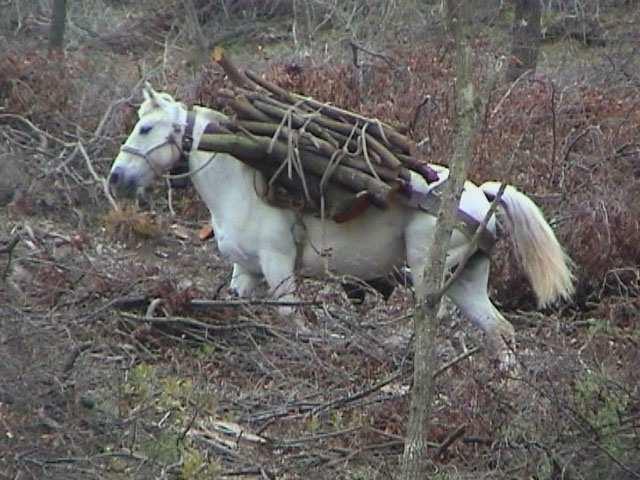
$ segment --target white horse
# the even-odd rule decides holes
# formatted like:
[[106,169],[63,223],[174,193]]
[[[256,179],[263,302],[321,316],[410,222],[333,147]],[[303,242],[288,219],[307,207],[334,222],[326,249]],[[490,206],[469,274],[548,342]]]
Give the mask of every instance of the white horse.
[[[410,269],[415,293],[418,300],[424,296],[423,277],[436,223],[435,217],[417,209],[397,204],[385,209],[370,208],[358,218],[341,224],[269,205],[260,194],[266,182],[260,173],[228,154],[205,152],[194,148],[188,156],[191,178],[198,192],[210,211],[219,252],[233,263],[231,289],[241,297],[252,296],[261,279],[266,279],[272,295],[286,302],[295,301],[296,275],[320,277],[330,272],[366,280],[381,277],[406,263]],[[113,163],[109,179],[111,187],[137,192],[150,185],[156,176],[173,168],[181,157],[181,142],[186,128],[187,108],[167,94],[155,92],[148,84],[143,91],[145,100],[138,110],[139,120]],[[570,262],[540,211],[529,198],[512,187],[507,187],[502,197],[501,206],[505,211],[513,242],[541,307],[560,299],[568,299],[574,291]],[[487,335],[490,351],[503,360],[509,358],[514,331],[512,326],[495,307],[488,297],[487,286],[490,265],[488,255],[478,250],[446,293],[456,306]],[[479,187],[467,181],[459,207],[480,222],[491,206],[486,196],[496,196],[499,183],[486,183]],[[450,241],[446,266],[453,270],[469,247],[469,237],[455,230]],[[222,113],[195,106],[194,147],[208,122],[226,118]],[[426,183],[416,174],[412,179],[414,187],[425,188]],[[486,227],[495,234],[496,224],[493,218]],[[440,175],[449,174],[445,167],[437,167]]]

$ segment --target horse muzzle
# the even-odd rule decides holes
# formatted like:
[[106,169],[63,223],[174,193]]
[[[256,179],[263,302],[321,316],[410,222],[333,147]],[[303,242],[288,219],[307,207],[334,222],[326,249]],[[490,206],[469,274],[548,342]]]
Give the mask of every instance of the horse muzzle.
[[118,196],[129,197],[134,197],[139,191],[141,187],[138,175],[130,173],[123,167],[116,166],[111,170],[108,181],[109,183],[109,189]]

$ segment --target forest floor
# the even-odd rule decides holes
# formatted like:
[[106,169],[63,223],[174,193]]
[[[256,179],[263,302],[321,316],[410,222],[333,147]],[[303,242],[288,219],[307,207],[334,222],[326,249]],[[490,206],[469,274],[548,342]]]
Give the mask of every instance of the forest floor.
[[[164,189],[156,193],[154,209],[115,218],[83,162],[67,163],[71,171],[56,167],[76,147],[48,143],[57,156],[43,154],[42,142],[24,140],[31,130],[19,122],[3,124],[3,162],[29,166],[30,186],[0,213],[0,479],[263,478],[396,479],[402,449],[412,375],[412,293],[400,285],[387,303],[371,291],[362,305],[351,304],[336,281],[305,281],[299,291],[309,331],[301,333],[267,303],[238,301],[227,294],[231,266],[219,256],[214,241],[198,238],[209,218],[192,188],[174,192],[172,216]],[[628,273],[637,273],[637,264],[622,268],[610,268],[621,289],[585,306],[538,312],[511,300],[529,295],[516,284],[508,296],[501,290],[497,304],[516,328],[518,369],[505,373],[497,372],[482,350],[483,336],[452,309],[439,330],[437,355],[439,362],[430,454],[434,479],[640,478],[640,338],[637,322],[640,306],[635,290],[626,289]],[[129,112],[120,115],[117,135],[91,138],[97,172],[104,174],[125,131]],[[570,71],[548,66],[571,51],[557,46],[546,49],[542,71],[568,85],[586,72],[581,65]],[[126,91],[125,76],[135,77],[135,68],[113,61],[103,79],[118,78]],[[101,98],[101,112],[106,111],[111,98]],[[1,169],[0,187],[10,175]],[[26,181],[15,170],[16,182]]]
[[[411,377],[411,295],[399,287],[388,304],[371,294],[362,306],[352,306],[337,285],[308,281],[301,290],[311,331],[300,334],[268,306],[236,304],[224,295],[230,267],[218,258],[213,243],[199,241],[195,225],[169,217],[167,227],[152,240],[122,242],[109,236],[104,227],[81,231],[50,214],[21,220],[12,260],[11,287],[5,291],[0,320],[0,449],[1,478],[226,478],[396,478],[398,456],[401,452]],[[482,468],[484,478],[524,478],[546,475],[558,469],[618,468],[618,478],[638,467],[636,383],[637,372],[627,366],[640,364],[634,306],[618,302],[615,323],[601,318],[517,312],[506,315],[517,327],[519,370],[501,376],[476,347],[483,339],[455,314],[443,324],[438,341],[439,375],[432,433],[434,469],[447,478],[469,478],[465,472]],[[192,305],[197,298],[215,300],[208,305]],[[153,298],[162,298],[164,303],[149,310]]]

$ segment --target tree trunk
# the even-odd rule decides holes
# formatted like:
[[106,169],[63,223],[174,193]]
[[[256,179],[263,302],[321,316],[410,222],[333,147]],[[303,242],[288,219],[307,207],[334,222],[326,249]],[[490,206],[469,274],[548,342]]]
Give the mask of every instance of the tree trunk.
[[49,36],[49,50],[62,50],[64,42],[64,37],[66,26],[66,0],[54,0],[53,5],[53,11]]
[[200,25],[196,8],[192,0],[183,0],[183,6],[186,13],[186,18],[187,30],[191,36],[191,40],[195,43],[192,53],[190,63],[194,72],[199,72],[201,66],[208,62],[209,52],[209,45]]
[[527,71],[535,71],[539,52],[541,37],[541,4],[540,0],[514,0],[515,6],[515,10],[514,21],[512,29],[512,48],[511,55],[506,75],[506,80],[510,82],[514,81]]
[[456,107],[454,152],[451,164],[449,181],[443,193],[443,199],[438,215],[437,225],[426,268],[423,288],[416,290],[416,309],[414,317],[415,338],[414,349],[414,371],[412,392],[402,465],[402,480],[426,479],[427,441],[432,404],[436,366],[434,348],[438,327],[436,317],[441,298],[440,291],[443,281],[447,248],[455,222],[456,213],[472,154],[472,139],[478,123],[478,104],[472,82],[471,47],[471,8],[467,0],[447,0],[447,10],[450,30],[455,39]]

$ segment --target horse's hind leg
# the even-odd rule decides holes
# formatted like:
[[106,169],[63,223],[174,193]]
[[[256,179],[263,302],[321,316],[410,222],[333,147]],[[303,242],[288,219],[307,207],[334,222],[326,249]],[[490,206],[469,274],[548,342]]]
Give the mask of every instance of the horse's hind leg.
[[498,359],[501,367],[513,367],[513,361],[514,329],[510,322],[506,320],[489,299],[487,289],[488,278],[490,266],[489,258],[482,254],[478,253],[471,258],[461,274],[445,293],[463,313],[468,318],[486,333],[489,344],[490,354]]
[[[298,299],[296,292],[296,280],[294,275],[295,261],[295,250],[292,250],[291,254],[287,254],[273,251],[261,252],[261,257],[260,262],[262,271],[269,286],[271,295],[274,299],[284,303],[297,303]],[[280,314],[291,318],[301,330],[308,330],[302,318],[298,315],[294,305],[283,305],[278,308]]]

